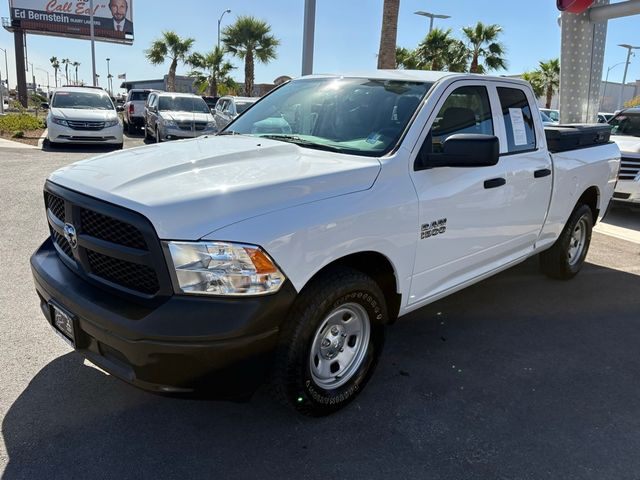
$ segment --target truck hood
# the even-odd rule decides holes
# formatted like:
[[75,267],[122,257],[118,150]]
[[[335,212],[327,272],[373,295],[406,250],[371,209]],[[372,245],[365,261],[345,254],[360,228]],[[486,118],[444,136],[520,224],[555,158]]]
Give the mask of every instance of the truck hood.
[[622,153],[640,154],[640,137],[621,135],[612,135],[611,140],[615,142]]
[[213,136],[136,148],[104,155],[67,166],[51,174],[50,181],[62,186],[142,213],[153,223],[160,238],[176,240],[198,240],[213,231],[244,219],[306,203],[368,189],[372,186],[380,170],[380,162],[375,158],[354,156],[305,148],[283,142],[247,136]]

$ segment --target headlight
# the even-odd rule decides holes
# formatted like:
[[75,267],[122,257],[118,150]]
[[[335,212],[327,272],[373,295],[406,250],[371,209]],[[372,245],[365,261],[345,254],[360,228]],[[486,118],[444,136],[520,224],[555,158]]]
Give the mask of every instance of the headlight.
[[287,278],[262,249],[256,246],[223,242],[166,242],[177,280],[177,288],[181,293],[226,296],[261,295],[277,292]]
[[119,120],[110,120],[105,122],[105,128],[111,127],[115,126],[119,124]]
[[68,126],[68,122],[65,120],[64,119],[52,116],[51,119],[52,122],[56,124],[64,126]]

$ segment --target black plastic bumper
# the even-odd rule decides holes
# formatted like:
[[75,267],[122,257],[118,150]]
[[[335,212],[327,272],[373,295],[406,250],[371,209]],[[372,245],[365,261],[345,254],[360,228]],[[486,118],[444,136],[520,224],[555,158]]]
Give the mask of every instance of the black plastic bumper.
[[279,327],[295,298],[296,293],[290,282],[286,282],[277,294],[265,296],[236,299],[226,299],[179,295],[169,296],[157,306],[146,306],[117,296],[86,282],[63,264],[49,238],[31,257],[32,272],[44,315],[52,324],[52,305],[56,305],[74,315],[75,341],[76,350],[104,370],[139,387],[156,392],[177,393],[205,390],[222,398],[231,398],[253,392],[265,377],[270,355],[276,344]]

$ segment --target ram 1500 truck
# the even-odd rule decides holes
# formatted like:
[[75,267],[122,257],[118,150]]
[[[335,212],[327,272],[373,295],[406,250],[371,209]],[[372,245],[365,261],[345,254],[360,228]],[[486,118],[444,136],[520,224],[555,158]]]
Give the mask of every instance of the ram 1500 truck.
[[614,200],[632,204],[640,205],[640,108],[630,108],[624,110],[616,115],[609,123],[612,129],[611,138],[618,146],[621,152],[621,165],[618,180],[614,194]]
[[381,355],[385,326],[399,317],[540,253],[541,270],[554,278],[569,279],[579,271],[587,253],[594,223],[602,218],[613,194],[620,162],[618,147],[587,127],[558,127],[545,133],[530,85],[519,80],[437,72],[375,71],[365,75],[304,77],[283,85],[261,99],[216,136],[131,149],[72,164],[51,174],[43,188],[50,236],[30,259],[43,313],[54,329],[87,359],[116,376],[149,391],[178,393],[210,388],[222,396],[247,395],[268,377],[276,396],[306,415],[325,415],[342,407],[361,393]]

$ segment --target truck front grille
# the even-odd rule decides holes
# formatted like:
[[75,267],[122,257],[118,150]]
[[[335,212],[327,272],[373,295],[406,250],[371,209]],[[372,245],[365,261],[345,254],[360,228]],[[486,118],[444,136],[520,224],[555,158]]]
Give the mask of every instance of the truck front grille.
[[205,129],[207,124],[207,122],[192,122],[188,121],[186,122],[179,122],[177,123],[178,127],[182,130],[192,130],[201,131]]
[[618,177],[619,180],[634,180],[640,171],[640,158],[636,158],[622,157],[621,162],[620,169]]
[[[80,275],[94,282],[99,282],[107,288],[116,289],[130,295],[137,295],[145,298],[172,293],[171,284],[160,243],[150,222],[140,214],[77,193],[47,182],[44,194],[47,213],[52,239],[61,258]],[[68,240],[74,241],[68,231],[65,237],[65,226],[74,228],[77,244],[74,248]]]

